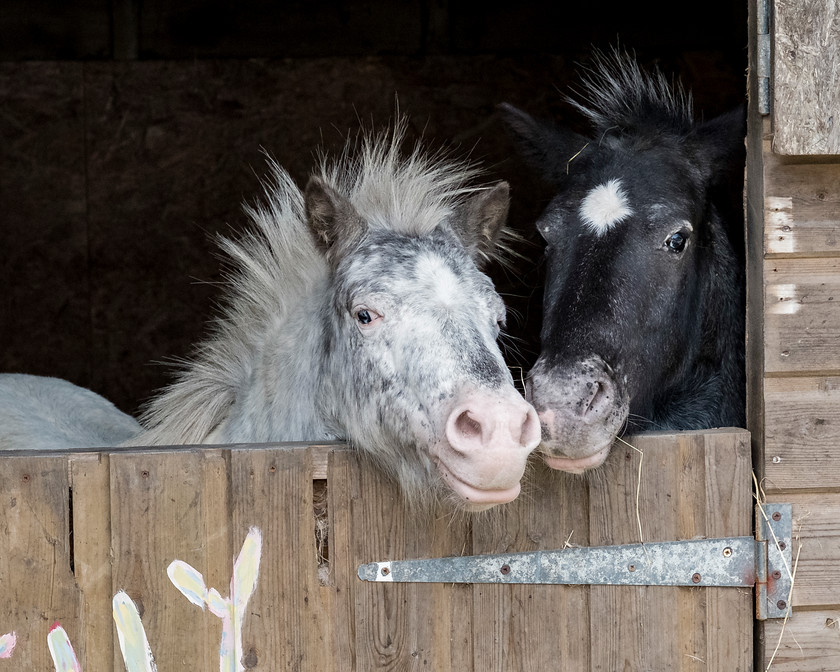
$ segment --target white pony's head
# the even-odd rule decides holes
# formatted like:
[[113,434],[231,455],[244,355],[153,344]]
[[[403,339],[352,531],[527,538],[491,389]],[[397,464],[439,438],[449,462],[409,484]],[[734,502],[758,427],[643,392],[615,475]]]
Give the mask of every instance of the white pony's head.
[[479,510],[517,497],[527,457],[540,441],[540,427],[534,411],[517,392],[496,342],[505,320],[505,306],[480,266],[494,254],[507,214],[509,199],[507,183],[480,189],[467,185],[476,172],[465,165],[424,155],[418,147],[406,158],[399,157],[400,131],[393,134],[366,138],[358,154],[342,156],[336,163],[325,163],[321,172],[310,180],[305,193],[307,220],[329,261],[332,277],[325,319],[329,329],[322,377],[330,389],[322,398],[324,413],[343,434],[398,480],[410,500],[441,495],[468,509]]

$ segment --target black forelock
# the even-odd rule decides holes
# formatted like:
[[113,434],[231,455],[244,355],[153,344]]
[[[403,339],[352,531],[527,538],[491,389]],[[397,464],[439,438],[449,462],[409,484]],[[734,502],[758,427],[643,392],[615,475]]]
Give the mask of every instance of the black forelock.
[[584,70],[578,92],[568,98],[569,102],[588,118],[599,135],[613,130],[622,135],[637,135],[653,134],[660,136],[665,132],[681,135],[687,134],[694,126],[692,98],[679,81],[669,82],[661,70],[644,71],[633,55],[614,47],[608,52],[594,51],[591,66]]

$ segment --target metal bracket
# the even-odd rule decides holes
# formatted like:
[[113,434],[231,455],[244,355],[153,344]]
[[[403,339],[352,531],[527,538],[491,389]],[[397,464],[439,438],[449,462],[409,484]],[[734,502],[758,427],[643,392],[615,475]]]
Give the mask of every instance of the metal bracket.
[[[775,504],[767,507],[769,524],[762,516],[759,538],[737,537],[597,547],[572,547],[556,550],[369,563],[358,568],[358,577],[364,581],[391,582],[630,585],[757,587],[756,598],[758,619],[783,617],[789,612],[791,520],[791,505]],[[762,514],[757,506],[757,516]]]
[[791,614],[790,595],[792,584],[792,504],[775,504],[757,505],[755,510],[756,520],[756,546],[758,550],[755,601],[756,599],[756,619],[761,620],[772,618],[784,618]]

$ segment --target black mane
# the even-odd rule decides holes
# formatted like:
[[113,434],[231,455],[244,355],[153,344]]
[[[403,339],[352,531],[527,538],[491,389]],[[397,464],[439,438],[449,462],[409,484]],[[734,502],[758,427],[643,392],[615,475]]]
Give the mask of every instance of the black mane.
[[597,50],[593,56],[592,65],[583,71],[577,96],[570,96],[566,99],[587,118],[599,134],[612,130],[618,130],[625,134],[661,133],[666,131],[676,134],[687,134],[694,125],[694,117],[692,95],[686,91],[679,81],[669,82],[660,70],[655,69],[651,72],[643,71],[633,56],[614,47],[608,54]]

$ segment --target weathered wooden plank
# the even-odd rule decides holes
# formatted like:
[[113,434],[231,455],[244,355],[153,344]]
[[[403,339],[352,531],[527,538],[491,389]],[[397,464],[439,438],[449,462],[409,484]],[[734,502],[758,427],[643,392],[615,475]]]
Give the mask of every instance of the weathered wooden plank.
[[78,647],[77,653],[82,660],[86,652],[82,636],[83,621],[80,595],[74,584],[70,556],[69,479],[65,459],[48,457],[17,457],[5,459],[0,474],[0,615],[0,635],[16,630],[17,640],[13,665],[19,670],[39,670],[54,669],[47,645],[47,635],[53,623],[59,622]]
[[800,372],[840,372],[840,258],[804,258],[800,259],[773,259],[765,261],[765,374]]
[[840,490],[840,465],[836,459],[837,446],[840,441],[840,377],[798,377],[768,378],[764,384],[765,416],[764,488],[768,492],[806,490]]
[[[579,586],[475,585],[472,603],[474,670],[506,672],[517,670],[556,670],[559,660],[564,669],[589,670],[589,649],[590,625],[587,618],[589,598],[587,588]],[[587,481],[578,477],[552,472],[542,465],[535,465],[524,494],[498,511],[492,511],[473,522],[473,554],[563,548],[565,544],[588,545]]]
[[[206,577],[209,571],[205,533],[207,526],[203,513],[203,468],[201,451],[191,451],[146,453],[142,451],[110,455],[110,500],[114,565],[112,591],[124,590],[136,604],[159,668],[163,670],[184,667],[213,670],[218,664],[219,620],[207,610],[201,610],[192,604],[173,587],[166,573],[168,565],[175,559],[186,562]],[[118,647],[115,647],[114,670],[124,666]],[[225,594],[224,586],[216,586]]]
[[[758,84],[756,75],[757,46],[755,36],[757,24],[756,3],[749,4],[750,21],[749,60],[749,109],[747,117],[747,157],[745,183],[746,248],[746,394],[747,425],[751,430],[756,454],[760,454],[764,433],[764,400],[763,396],[764,374],[764,308],[764,192],[764,147],[769,130],[769,120],[758,113]],[[759,462],[757,470],[763,465]]]
[[449,515],[418,518],[404,509],[397,487],[386,481],[367,465],[354,464],[349,471],[352,480],[349,506],[352,535],[349,546],[351,571],[355,630],[355,662],[357,671],[394,669],[455,671],[457,662],[465,658],[461,644],[464,638],[465,621],[469,620],[467,590],[447,584],[397,584],[361,583],[354,577],[357,566],[378,559],[424,558],[463,554],[469,547],[469,534],[466,519]]
[[263,546],[259,585],[249,604],[243,631],[243,646],[246,666],[270,669],[327,672],[333,669],[329,605],[319,587],[313,504],[312,463],[305,449],[266,448],[231,449],[231,514],[236,546],[241,545],[245,532],[252,526],[262,531]]
[[[762,641],[764,652],[762,669],[768,669],[774,672],[831,672],[840,669],[840,609],[796,612],[793,618],[784,623],[780,620],[769,621],[765,623]],[[781,635],[781,643],[772,662],[772,666],[768,667]]]
[[769,255],[840,255],[840,163],[804,163],[787,159],[765,152],[764,159],[764,185],[766,197],[764,201],[764,252]]
[[774,41],[773,56],[773,116],[775,136],[773,150],[781,154],[811,155],[840,154],[840,126],[835,118],[840,105],[840,88],[838,78],[840,70],[840,6],[837,2],[824,0],[773,0]]
[[75,580],[81,593],[81,638],[73,643],[74,647],[84,646],[84,659],[80,661],[84,669],[107,670],[113,661],[114,651],[114,628],[111,614],[112,586],[110,500],[110,470],[108,454],[92,453],[55,458],[68,461],[72,491],[73,555]]
[[351,520],[351,502],[360,495],[356,490],[358,479],[354,477],[355,457],[349,450],[338,450],[330,453],[327,466],[329,543],[329,587],[324,587],[332,592],[333,647],[331,651],[336,672],[351,672],[355,670],[355,604],[356,568],[353,563]]
[[[748,536],[752,534],[751,437],[747,432],[731,434],[722,433],[708,433],[704,435],[705,449],[705,472],[702,490],[705,494],[705,536],[718,537],[731,535]],[[753,591],[748,589],[707,588],[706,593],[706,637],[706,670],[752,670],[753,650]]]
[[229,478],[230,468],[229,459],[230,451],[213,448],[202,448],[200,453],[201,457],[201,493],[202,515],[204,522],[204,540],[206,559],[206,567],[204,575],[207,585],[222,589],[226,588],[232,578],[233,558],[240,551],[241,541],[238,536],[247,532],[247,528],[236,530],[238,538],[234,539],[231,516],[231,502],[229,488]]
[[[630,588],[593,585],[590,608],[592,630],[600,635],[592,638],[592,670],[635,669],[702,669],[749,669],[751,661],[752,599],[749,591],[655,587]],[[644,453],[639,488],[638,513],[645,542],[713,536],[750,534],[750,459],[749,434],[743,430],[720,430],[711,433],[689,432],[678,435],[657,433],[629,438],[631,443]],[[639,454],[633,448],[617,445],[606,466],[604,477],[590,491],[591,544],[633,543],[638,540],[636,485]]]
[[[769,501],[787,502],[793,504],[793,518],[794,542],[791,550],[794,560],[799,553],[793,592],[793,605],[795,609],[840,608],[840,493],[824,493],[812,494],[787,493],[768,497]],[[799,617],[799,612],[795,611],[794,619]]]

